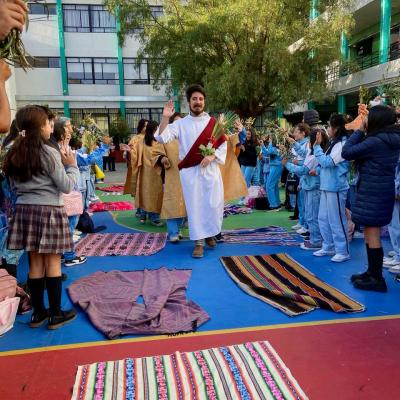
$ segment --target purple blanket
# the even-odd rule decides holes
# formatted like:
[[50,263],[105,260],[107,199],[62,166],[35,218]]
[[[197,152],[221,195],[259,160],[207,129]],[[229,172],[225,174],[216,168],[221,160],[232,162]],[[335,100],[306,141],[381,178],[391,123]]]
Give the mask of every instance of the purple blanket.
[[[93,325],[111,339],[126,334],[163,334],[192,331],[209,319],[208,314],[199,306],[186,298],[186,290],[191,274],[191,270],[171,270],[164,267],[156,270],[130,271],[126,272],[117,270],[106,272],[99,271],[76,281],[67,288],[73,302],[81,307],[87,314]],[[143,299],[143,304],[137,301],[141,295]]]

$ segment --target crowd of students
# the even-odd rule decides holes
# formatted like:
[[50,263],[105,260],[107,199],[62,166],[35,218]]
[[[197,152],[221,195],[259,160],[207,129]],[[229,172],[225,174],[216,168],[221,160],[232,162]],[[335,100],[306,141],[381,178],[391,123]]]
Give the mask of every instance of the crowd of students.
[[[242,169],[249,187],[255,168],[249,173],[247,163],[248,155],[254,155],[253,164],[259,155],[268,167],[264,169],[264,180],[270,211],[279,211],[281,207],[278,185],[282,174],[282,165],[291,174],[297,175],[297,180],[295,201],[289,199],[290,207],[298,209],[297,222],[292,228],[305,239],[300,248],[313,251],[314,256],[321,257],[329,256],[332,262],[343,262],[350,259],[348,219],[351,210],[351,218],[358,230],[363,230],[368,260],[368,269],[364,273],[353,275],[351,279],[355,288],[385,292],[387,288],[382,273],[382,267],[389,267],[391,272],[400,273],[399,175],[400,125],[394,108],[379,103],[370,109],[368,116],[355,132],[347,130],[348,116],[335,114],[330,117],[328,128],[322,127],[317,110],[309,110],[304,113],[303,122],[296,125],[289,140],[292,144],[290,157],[283,158],[281,149],[269,138],[268,143],[252,141],[249,131],[242,151],[246,156],[239,155],[239,161],[246,160]],[[384,257],[380,239],[381,228],[388,225],[393,250],[388,257]],[[254,152],[260,144],[260,153]]]

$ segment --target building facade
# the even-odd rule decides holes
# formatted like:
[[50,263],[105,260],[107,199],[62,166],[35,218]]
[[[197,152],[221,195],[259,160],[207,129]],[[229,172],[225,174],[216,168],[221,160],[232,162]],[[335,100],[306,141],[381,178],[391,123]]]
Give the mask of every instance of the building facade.
[[[123,47],[119,46],[117,35],[120,21],[105,9],[100,0],[56,0],[55,4],[30,3],[30,21],[28,31],[23,34],[23,40],[34,68],[26,72],[20,68],[15,68],[13,83],[9,86],[15,86],[15,98],[17,107],[32,103],[45,104],[61,114],[71,117],[74,123],[79,124],[85,114],[91,113],[102,130],[107,131],[111,123],[120,115],[124,116],[131,129],[135,128],[139,119],[144,118],[159,120],[162,114],[163,105],[167,99],[164,87],[156,91],[152,86],[152,81],[148,67],[149,60],[144,60],[138,66],[137,59],[139,44],[134,32],[125,41]],[[151,9],[156,16],[163,13],[162,6],[155,5]]]

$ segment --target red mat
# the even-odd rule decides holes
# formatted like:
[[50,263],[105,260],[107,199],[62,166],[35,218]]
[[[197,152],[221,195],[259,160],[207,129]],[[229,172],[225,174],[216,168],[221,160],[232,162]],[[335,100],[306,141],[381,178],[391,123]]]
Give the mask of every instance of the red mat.
[[7,384],[0,385],[0,398],[9,400],[34,399],[68,399],[71,395],[77,366],[102,360],[115,360],[127,357],[140,357],[170,353],[176,351],[190,351],[217,346],[230,345],[249,341],[268,340],[285,362],[306,394],[312,399],[337,400],[349,400],[358,399],[369,400],[398,398],[399,392],[398,376],[400,375],[400,349],[398,345],[400,334],[400,319],[383,319],[371,321],[338,323],[295,327],[274,328],[252,331],[242,331],[230,333],[196,334],[162,340],[106,342],[102,345],[61,350],[45,351],[33,353],[0,357],[0,376],[3,383],[6,376]]

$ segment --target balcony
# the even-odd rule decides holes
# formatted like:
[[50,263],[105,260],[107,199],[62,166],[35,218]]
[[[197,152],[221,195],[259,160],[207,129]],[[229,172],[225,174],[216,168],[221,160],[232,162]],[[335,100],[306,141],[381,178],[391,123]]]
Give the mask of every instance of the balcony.
[[[347,62],[341,63],[337,63],[327,68],[326,75],[326,81],[329,83],[333,82],[337,80],[341,77],[345,76],[379,65],[379,50],[366,55],[357,57],[354,59]],[[390,46],[389,57],[388,61],[392,61],[400,59],[400,41],[394,43]]]

